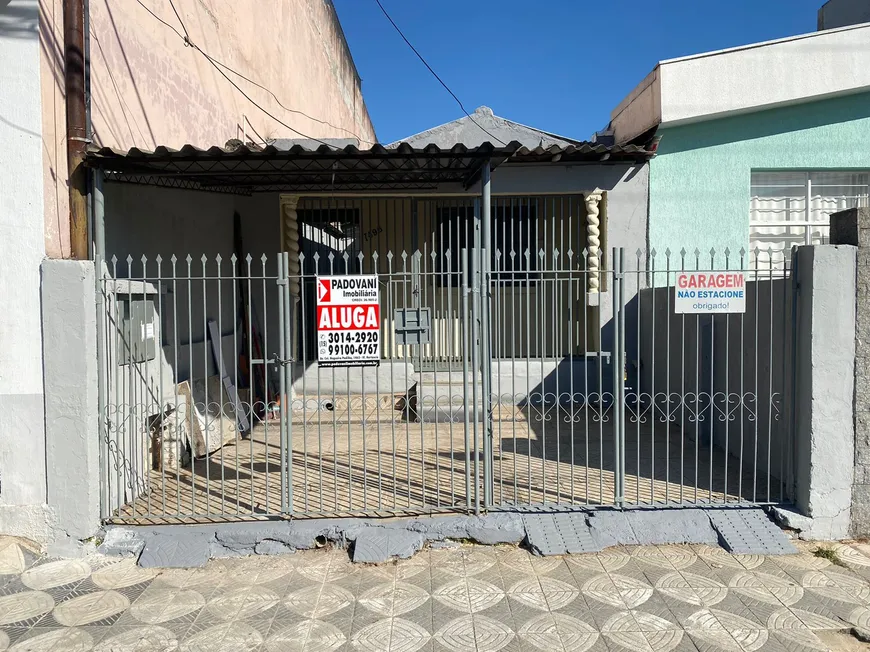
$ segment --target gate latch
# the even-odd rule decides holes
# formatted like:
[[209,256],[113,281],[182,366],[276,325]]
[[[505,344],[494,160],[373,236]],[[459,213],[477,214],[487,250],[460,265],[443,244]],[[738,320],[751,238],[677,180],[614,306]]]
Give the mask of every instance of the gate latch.
[[407,308],[394,310],[394,326],[396,337],[396,343],[402,345],[411,345],[426,344],[430,342],[431,321],[429,308]]

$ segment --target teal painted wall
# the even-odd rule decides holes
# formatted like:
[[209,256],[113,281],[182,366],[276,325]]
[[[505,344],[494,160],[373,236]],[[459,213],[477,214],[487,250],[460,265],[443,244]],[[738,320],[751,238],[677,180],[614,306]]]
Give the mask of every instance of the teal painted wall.
[[649,246],[662,253],[667,247],[676,253],[683,247],[692,252],[696,247],[707,253],[712,247],[720,251],[727,246],[735,252],[748,245],[749,227],[750,173],[752,169],[870,169],[870,92],[659,130],[662,136],[657,155],[650,163]]

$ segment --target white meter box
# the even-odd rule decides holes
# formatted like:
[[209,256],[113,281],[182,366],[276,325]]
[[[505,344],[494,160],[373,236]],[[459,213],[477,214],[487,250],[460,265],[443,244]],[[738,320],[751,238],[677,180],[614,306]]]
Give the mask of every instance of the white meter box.
[[316,280],[317,294],[316,310],[318,355],[318,365],[325,367],[356,366],[378,366],[380,361],[380,318],[378,277],[374,275],[349,275],[345,276],[318,276]]

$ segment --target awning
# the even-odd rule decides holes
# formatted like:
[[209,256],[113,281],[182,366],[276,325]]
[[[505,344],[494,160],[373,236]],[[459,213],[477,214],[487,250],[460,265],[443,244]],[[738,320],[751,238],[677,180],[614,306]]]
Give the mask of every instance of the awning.
[[443,184],[458,184],[467,189],[478,180],[482,167],[489,161],[493,168],[504,164],[525,163],[546,164],[557,163],[595,164],[642,163],[653,155],[638,145],[608,145],[592,142],[532,149],[513,142],[500,148],[487,143],[471,148],[458,144],[447,150],[433,145],[415,149],[405,143],[389,148],[377,144],[369,149],[360,149],[351,144],[342,148],[324,144],[314,149],[296,145],[282,150],[271,145],[259,149],[243,145],[233,149],[214,147],[203,149],[187,145],[178,150],[161,146],[152,151],[133,148],[125,152],[109,148],[93,148],[87,153],[86,166],[103,170],[107,180],[158,186],[247,194],[258,192],[382,192],[436,190]]

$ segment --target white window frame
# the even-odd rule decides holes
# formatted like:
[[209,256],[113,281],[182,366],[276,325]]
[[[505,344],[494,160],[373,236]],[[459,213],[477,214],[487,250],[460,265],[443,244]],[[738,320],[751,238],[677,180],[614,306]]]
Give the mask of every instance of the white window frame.
[[[804,220],[752,220],[750,216],[750,230],[755,227],[763,228],[804,227],[805,241],[806,246],[812,244],[812,227],[817,226],[825,227],[830,226],[830,220],[811,220],[812,208],[812,181],[810,177],[810,171],[806,171],[804,181],[805,190],[804,199]],[[778,172],[776,171],[769,171],[772,173]]]
[[[861,169],[823,169],[801,170],[776,170],[752,169],[750,180],[750,202],[759,196],[752,191],[761,184],[754,181],[755,174],[790,175],[803,175],[804,194],[803,219],[767,220],[757,220],[752,217],[754,209],[751,204],[749,218],[750,242],[756,239],[753,235],[753,228],[803,228],[805,245],[813,245],[813,231],[819,227],[826,228],[830,226],[830,219],[813,219],[813,213],[819,211],[813,207],[813,175],[829,173],[833,174],[840,173],[852,175],[865,175],[870,177],[870,171]],[[867,205],[870,192],[870,182],[854,187],[859,188],[863,185],[864,191],[856,191],[855,196],[857,206]],[[817,198],[823,200],[827,198],[824,194],[819,194]],[[783,185],[791,185],[786,183],[784,178]]]

